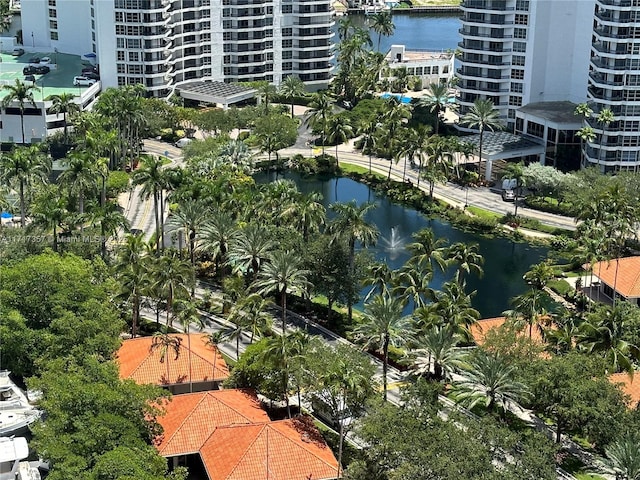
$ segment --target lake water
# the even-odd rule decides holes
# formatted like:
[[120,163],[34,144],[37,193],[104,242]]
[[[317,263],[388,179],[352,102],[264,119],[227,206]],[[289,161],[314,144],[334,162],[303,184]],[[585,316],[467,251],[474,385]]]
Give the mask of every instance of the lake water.
[[[483,318],[497,316],[510,307],[510,299],[522,293],[528,288],[522,278],[532,265],[538,263],[546,258],[548,252],[546,248],[531,246],[525,243],[517,243],[501,237],[491,238],[464,232],[441,220],[429,219],[416,211],[390,202],[388,198],[377,194],[366,185],[354,181],[348,178],[333,178],[321,179],[316,177],[304,178],[293,172],[286,172],[283,178],[289,178],[297,184],[300,191],[306,193],[314,191],[322,193],[325,207],[336,201],[347,202],[355,199],[359,204],[369,201],[373,202],[378,206],[370,214],[368,220],[377,226],[381,235],[377,245],[369,249],[377,260],[387,262],[392,269],[398,269],[410,257],[403,245],[412,241],[411,234],[425,227],[432,228],[437,237],[446,239],[450,243],[461,242],[478,244],[480,252],[485,260],[483,278],[468,277],[467,282],[469,291],[478,291],[473,298],[473,305],[481,314]],[[436,270],[431,287],[439,289],[443,283],[452,278],[452,272],[443,273]],[[394,249],[389,248],[389,244],[392,239],[392,227],[395,231],[394,240],[400,242],[400,248]],[[267,178],[266,174],[260,174],[255,178],[259,182],[265,182]],[[363,296],[369,290],[364,288]],[[328,211],[329,217],[332,218],[332,212]]]
[[[393,12],[395,31],[391,37],[381,37],[380,48],[381,52],[387,52],[391,45],[397,44],[404,45],[409,49],[418,49],[438,51],[447,50],[455,50],[461,38],[458,32],[461,26],[459,17],[454,15],[412,14],[400,14]],[[361,27],[365,26],[366,19],[365,15],[349,15],[355,25]],[[378,35],[370,30],[371,38],[373,42],[373,49],[377,48]],[[339,39],[336,34],[335,41]]]

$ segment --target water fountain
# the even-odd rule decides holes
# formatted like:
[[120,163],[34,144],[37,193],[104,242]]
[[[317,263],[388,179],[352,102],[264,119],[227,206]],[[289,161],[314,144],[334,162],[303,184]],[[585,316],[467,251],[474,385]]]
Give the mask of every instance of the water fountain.
[[391,227],[391,229],[389,237],[381,237],[381,242],[383,246],[385,251],[389,253],[389,258],[394,261],[403,250],[406,242],[404,237],[400,235],[398,226]]

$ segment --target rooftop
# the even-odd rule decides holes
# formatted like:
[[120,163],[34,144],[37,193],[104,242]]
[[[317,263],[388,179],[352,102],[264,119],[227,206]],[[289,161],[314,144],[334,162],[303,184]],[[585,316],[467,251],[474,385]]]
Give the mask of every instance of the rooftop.
[[[50,73],[42,75],[35,75],[38,91],[34,92],[34,101],[41,101],[53,95],[59,95],[63,93],[70,93],[80,96],[89,86],[73,86],[73,78],[81,74],[82,68],[92,64],[78,56],[52,52],[40,52],[32,53],[26,52],[18,57],[14,57],[8,52],[1,52],[0,57],[0,85],[13,84],[17,78],[24,82],[23,67],[30,65],[29,60],[34,57],[48,57],[52,60],[50,64],[42,64],[51,67]],[[0,99],[6,96],[6,91],[0,88]]]
[[124,341],[117,354],[121,378],[130,378],[140,384],[172,385],[189,383],[190,379],[193,383],[219,381],[226,379],[230,375],[226,363],[219,352],[211,346],[206,344],[206,334],[174,334],[170,336],[179,339],[180,343],[178,356],[171,349],[163,357],[161,348],[152,349],[153,337],[140,337]]
[[403,57],[402,61],[398,62],[397,59],[392,57],[392,52],[387,53],[385,59],[390,63],[402,63],[421,62],[431,60],[449,60],[455,55],[451,52],[438,52],[423,50],[405,50],[403,53]]
[[538,102],[528,104],[518,109],[518,111],[546,120],[553,123],[562,124],[573,124],[580,125],[582,122],[582,118],[574,114],[577,104],[567,101],[557,101],[555,102]]
[[604,283],[615,289],[619,294],[627,298],[640,298],[640,256],[633,256],[610,260],[596,263],[593,267],[594,274]]
[[629,396],[631,402],[630,407],[633,408],[640,402],[640,380],[637,380],[636,377],[630,377],[628,373],[624,372],[610,375],[609,378],[610,382],[618,385],[625,394]]
[[194,81],[179,85],[175,89],[179,91],[181,97],[202,102],[226,105],[235,103],[252,98],[253,98],[258,91],[244,86],[216,81]]
[[[495,160],[505,160],[530,155],[538,155],[544,153],[545,147],[522,136],[503,131],[492,132],[490,131],[485,131],[483,137],[482,155],[484,159]],[[471,136],[462,137],[463,141],[479,147],[480,137],[479,133]]]
[[[506,317],[495,317],[493,318],[483,319],[478,321],[471,325],[470,330],[471,335],[474,341],[478,345],[482,345],[486,338],[488,332],[493,329],[502,327],[507,320]],[[539,329],[534,326],[532,330],[532,339],[536,342],[542,343],[543,339]],[[522,328],[522,334],[528,336],[528,326]]]

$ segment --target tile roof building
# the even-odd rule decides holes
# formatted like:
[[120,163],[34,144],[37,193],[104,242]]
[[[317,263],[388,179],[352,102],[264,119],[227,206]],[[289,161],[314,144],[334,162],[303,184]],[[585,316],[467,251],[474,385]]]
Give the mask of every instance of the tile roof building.
[[640,381],[635,376],[631,377],[625,372],[610,375],[609,379],[613,384],[617,384],[624,393],[629,396],[630,400],[629,407],[634,408],[640,403]]
[[[471,325],[470,330],[471,335],[474,341],[477,345],[481,345],[484,343],[487,333],[491,330],[503,326],[508,319],[505,317],[495,317],[493,318],[483,319],[478,321]],[[543,339],[539,329],[534,326],[532,332],[532,340],[538,343],[542,343]],[[529,332],[528,324],[522,328],[521,331],[522,335],[526,335],[528,338]]]
[[593,266],[593,272],[599,279],[602,284],[601,288],[604,294],[613,299],[614,289],[618,297],[623,297],[627,300],[631,300],[635,303],[640,305],[640,256],[628,257],[599,262]]
[[338,478],[338,464],[331,450],[308,417],[277,421],[270,421],[254,393],[248,390],[222,390],[175,396],[164,404],[167,414],[158,420],[165,431],[155,444],[161,456],[173,459],[174,464],[194,463],[193,456],[198,456],[210,480],[259,480],[276,479],[299,480],[326,480]]
[[191,387],[194,391],[201,391],[215,389],[219,383],[228,378],[229,372],[226,362],[218,351],[213,347],[206,344],[206,334],[172,334],[171,337],[176,339],[180,342],[178,355],[170,348],[163,356],[162,348],[153,348],[153,337],[141,337],[125,340],[117,354],[121,379],[129,378],[140,384],[152,384],[166,387],[174,394],[189,392]]

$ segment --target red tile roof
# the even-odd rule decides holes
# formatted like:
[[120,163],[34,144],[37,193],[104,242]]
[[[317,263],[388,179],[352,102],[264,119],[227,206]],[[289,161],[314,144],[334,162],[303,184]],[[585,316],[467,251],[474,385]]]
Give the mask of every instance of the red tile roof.
[[614,283],[616,291],[621,295],[627,298],[633,298],[640,297],[640,256],[620,258],[618,261],[615,260],[599,262],[594,265],[593,272],[602,282],[612,287],[613,289]]
[[175,395],[162,405],[166,410],[166,414],[157,420],[163,428],[163,435],[156,444],[159,453],[166,457],[196,453],[217,428],[241,424],[265,423],[271,420],[261,406],[254,392],[247,390],[218,390],[212,391],[179,395]]
[[[486,338],[487,333],[492,329],[501,327],[507,321],[506,317],[493,317],[495,318],[482,319],[471,325],[470,332],[474,340],[477,345],[482,345]],[[539,330],[534,324],[532,331],[532,338],[535,342],[542,343],[543,339]],[[529,328],[526,324],[522,329],[522,334],[528,337],[529,335]]]
[[617,373],[609,376],[609,380],[613,383],[618,385],[624,393],[630,397],[630,407],[633,408],[640,402],[640,378],[639,380],[635,374],[633,378],[626,373]]
[[[141,337],[125,340],[117,354],[121,378],[130,378],[140,384],[171,385],[189,382],[191,373],[191,381],[195,383],[204,382],[211,382],[213,377],[219,382],[229,377],[229,371],[225,361],[217,350],[205,344],[206,334],[173,334],[170,336],[180,338],[181,342],[177,359],[173,351],[168,351],[161,363],[162,349],[151,349],[153,337]],[[189,368],[189,359],[191,359],[191,372]],[[214,376],[214,355],[216,355]],[[189,347],[191,352],[189,356]]]
[[201,449],[201,456],[210,480],[260,480],[275,479],[298,480],[322,480],[338,478],[338,464],[332,452],[310,422],[299,419],[291,419],[262,424],[218,428]]

